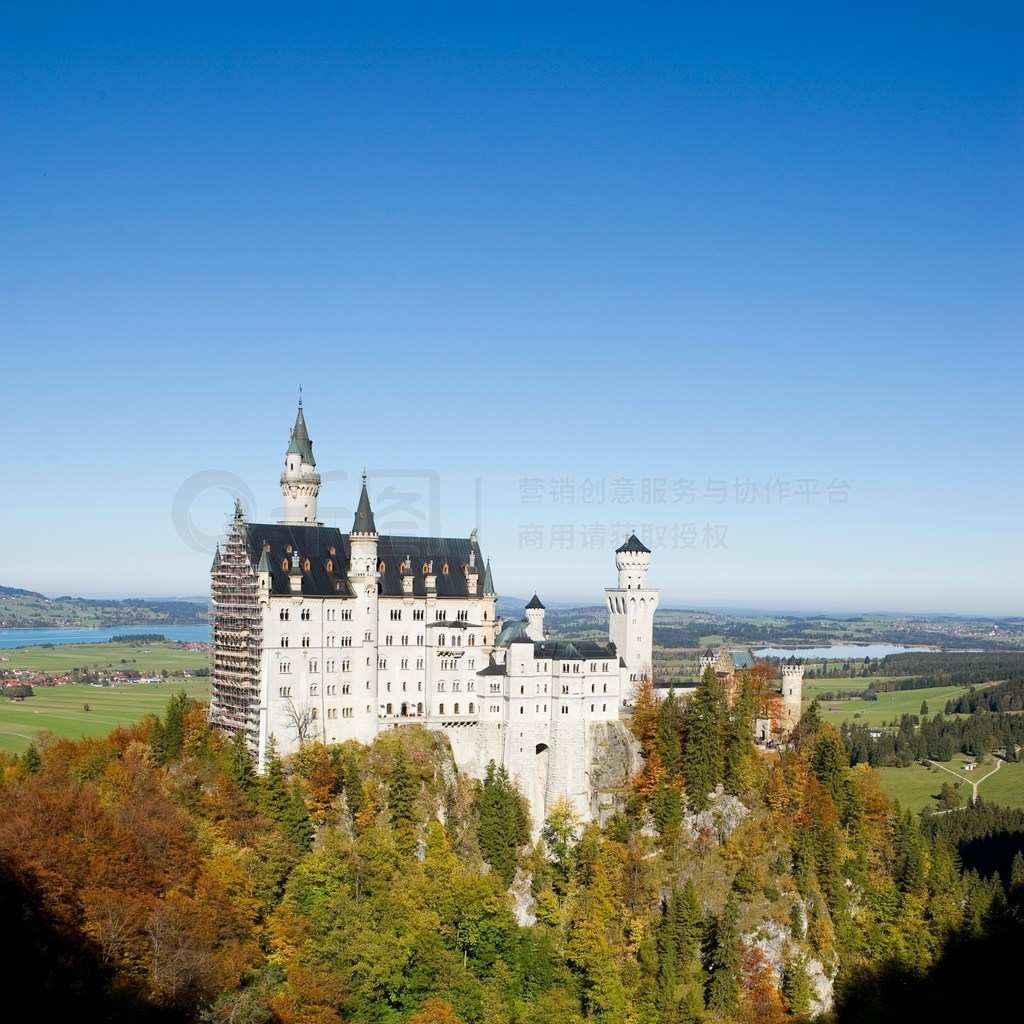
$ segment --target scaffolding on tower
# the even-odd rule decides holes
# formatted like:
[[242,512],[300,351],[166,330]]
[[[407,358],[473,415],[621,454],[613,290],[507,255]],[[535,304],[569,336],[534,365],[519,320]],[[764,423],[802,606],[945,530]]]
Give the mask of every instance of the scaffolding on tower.
[[230,733],[242,733],[254,754],[258,750],[262,647],[262,610],[258,598],[258,578],[248,552],[246,521],[238,508],[222,550],[218,554],[211,571],[211,612],[214,645],[209,723]]

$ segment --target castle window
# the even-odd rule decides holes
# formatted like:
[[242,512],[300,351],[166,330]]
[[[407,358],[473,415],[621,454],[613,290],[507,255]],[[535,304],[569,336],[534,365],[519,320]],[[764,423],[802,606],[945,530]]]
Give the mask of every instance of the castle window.
[[342,609],[341,615],[341,619],[348,621],[352,619],[352,613],[351,609]]
[[468,634],[468,646],[475,646],[475,634]]
[[457,715],[460,713],[459,709],[459,705],[457,702],[454,706],[453,710],[453,714]]
[[385,658],[379,658],[378,661],[378,669],[386,669],[387,665],[387,662]]
[[519,707],[520,714],[524,714],[524,707],[522,706]]
[[364,632],[364,641],[369,643],[372,639],[371,631],[368,630]]
[[289,636],[282,636],[280,645],[283,649],[289,647]]
[[378,565],[378,571],[382,573],[386,571],[385,561],[381,560]]
[[286,661],[282,661],[279,665],[279,672],[283,674],[291,673],[290,662]]
[[564,705],[562,706],[561,707],[561,713],[564,714],[568,714],[568,706]]
[[329,634],[326,638],[326,647],[333,647],[335,644],[335,634]]
[[404,657],[401,661],[401,667],[404,671],[408,669],[408,659]]
[[301,644],[302,647],[310,647],[310,636],[306,635],[302,637]]
[[342,660],[342,671],[350,671],[351,667],[351,660],[347,658]]
[[439,715],[444,715],[445,711],[445,706],[443,703],[439,705],[438,711]]
[[305,571],[309,571],[311,567],[310,561],[308,558],[303,561],[303,568]]
[[457,680],[453,682],[452,691],[455,692],[459,692],[461,689],[461,683]]
[[288,621],[290,617],[290,613],[288,609],[282,609],[279,614],[279,619],[282,621]]
[[393,706],[390,702],[386,706],[386,715],[393,715]]
[[567,685],[563,685],[562,687],[562,691],[561,691],[563,695],[569,693],[569,686]]
[[417,705],[417,714],[422,716],[423,712],[423,706],[422,702],[418,702]]
[[444,633],[438,636],[438,647],[444,647],[446,638]]
[[591,703],[590,710],[593,713],[595,710],[595,705]]
[[401,620],[402,614],[401,609],[392,609],[390,612],[390,617],[392,621],[396,621]]
[[521,695],[523,695],[525,691],[525,687],[521,685],[520,689]]
[[291,554],[293,550],[292,546],[288,544],[285,548],[286,553]]
[[413,621],[423,621],[425,617],[425,613],[424,609],[413,609]]
[[[346,707],[342,709],[342,718],[353,718],[353,709],[350,707]],[[369,707],[367,710],[369,711]]]
[[421,671],[424,667],[424,658],[418,658],[416,664],[416,668]]
[[342,684],[342,695],[346,695],[350,694],[351,689],[350,684]]
[[475,706],[473,703],[469,703],[468,713],[471,714],[475,713]]
[[607,693],[607,684],[604,684],[603,687],[603,692],[606,693]]
[[333,556],[334,555],[336,554],[336,550],[334,546],[329,547],[329,554]]
[[385,646],[389,646],[393,645],[393,635],[388,634],[385,638]]
[[331,673],[335,672],[335,661],[332,659],[328,659],[325,667],[327,672]]
[[318,717],[318,710],[315,706],[311,710],[311,718],[315,721]]
[[422,566],[422,572],[423,574],[427,574],[429,570],[429,568],[428,563],[424,562]]
[[326,563],[326,569],[328,573],[333,572],[333,561],[329,559]]
[[281,563],[281,570],[288,570],[289,564],[287,559],[283,559]]
[[449,567],[448,563],[444,563],[442,569],[442,573],[446,575],[449,574]]
[[318,662],[316,659],[312,659],[309,664],[309,671],[314,673],[318,671]]
[[445,692],[445,682],[442,680],[437,683],[437,692]]
[[602,704],[602,710],[604,713],[607,709],[607,705],[606,704]]
[[291,696],[291,687],[279,687],[279,696],[283,698],[287,698]]

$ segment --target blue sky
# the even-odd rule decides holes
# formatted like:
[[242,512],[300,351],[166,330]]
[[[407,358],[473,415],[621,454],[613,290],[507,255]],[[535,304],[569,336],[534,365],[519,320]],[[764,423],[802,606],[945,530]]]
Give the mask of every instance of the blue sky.
[[280,504],[278,481],[300,386],[320,471],[324,520],[348,530],[362,470],[392,532],[464,534],[477,527],[501,594],[597,604],[615,577],[611,552],[633,528],[653,547],[651,578],[667,605],[1022,614],[1022,112],[1021,7],[1012,4],[788,5],[300,5],[101,5],[7,5],[0,16],[0,328],[8,453],[1,584],[83,597],[204,594],[211,549],[239,493],[257,520],[272,521]]

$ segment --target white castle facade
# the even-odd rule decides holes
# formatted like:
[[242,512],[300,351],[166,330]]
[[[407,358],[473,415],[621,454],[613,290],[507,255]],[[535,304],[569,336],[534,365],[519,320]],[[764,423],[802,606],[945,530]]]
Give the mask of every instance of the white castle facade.
[[364,478],[352,530],[347,535],[316,520],[320,482],[300,401],[281,479],[285,513],[279,524],[250,523],[239,506],[211,570],[214,648],[210,721],[224,730],[243,733],[262,770],[271,741],[283,757],[306,741],[371,743],[383,730],[417,724],[447,734],[460,769],[481,779],[490,760],[505,766],[529,801],[537,828],[555,799],[567,798],[585,820],[596,816],[594,766],[613,732],[624,733],[618,719],[641,677],[651,672],[653,621],[659,594],[646,585],[651,552],[633,535],[615,553],[618,585],[607,590],[609,641],[549,639],[544,631],[544,607],[535,595],[522,620],[504,623],[496,615],[497,595],[475,531],[464,538],[379,536]]

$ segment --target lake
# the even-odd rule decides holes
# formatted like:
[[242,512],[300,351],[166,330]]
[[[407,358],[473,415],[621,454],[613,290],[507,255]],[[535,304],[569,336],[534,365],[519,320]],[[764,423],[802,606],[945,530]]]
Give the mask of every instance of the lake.
[[826,660],[862,660],[867,657],[874,659],[893,654],[916,652],[936,652],[936,649],[924,646],[905,646],[889,644],[844,644],[825,647],[796,648],[786,649],[769,647],[753,650],[754,655],[763,658],[790,658]]
[[170,641],[191,642],[211,642],[211,632],[208,624],[180,625],[166,625],[153,624],[144,626],[125,626],[106,628],[70,628],[0,629],[0,649],[47,644],[67,644],[105,642],[118,635],[160,634]]

